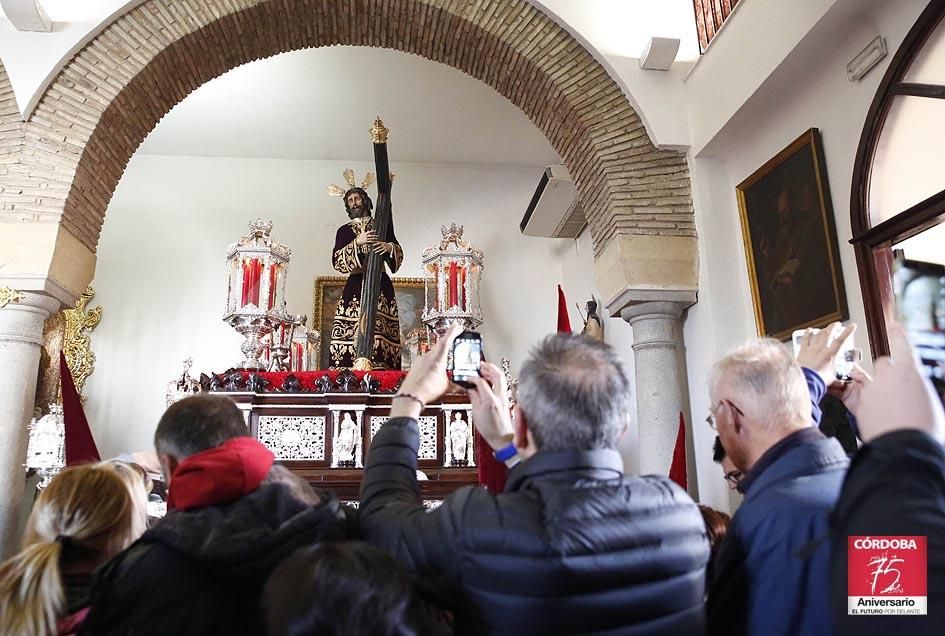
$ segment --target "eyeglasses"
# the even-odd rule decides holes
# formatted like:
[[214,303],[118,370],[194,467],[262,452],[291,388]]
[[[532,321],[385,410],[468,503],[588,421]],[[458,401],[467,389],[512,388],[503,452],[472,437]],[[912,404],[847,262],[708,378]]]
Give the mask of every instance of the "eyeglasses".
[[734,487],[737,486],[744,477],[744,475],[741,471],[736,469],[724,474],[724,479],[730,484]]
[[712,430],[717,430],[717,422],[714,414],[723,404],[727,404],[731,408],[740,416],[744,417],[744,413],[735,405],[730,401],[726,399],[721,399],[714,407],[710,408],[709,414],[706,418],[706,422]]

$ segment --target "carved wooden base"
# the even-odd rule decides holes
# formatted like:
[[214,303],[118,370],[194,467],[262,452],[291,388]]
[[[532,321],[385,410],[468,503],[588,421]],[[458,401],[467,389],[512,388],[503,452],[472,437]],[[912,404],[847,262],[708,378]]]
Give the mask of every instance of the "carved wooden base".
[[[343,500],[357,500],[364,461],[369,453],[372,438],[389,418],[392,395],[398,385],[389,377],[383,393],[377,379],[367,375],[358,378],[350,371],[316,377],[234,371],[205,378],[204,387],[214,393],[227,395],[237,403],[244,415],[251,434],[273,451],[278,461],[316,487],[332,490]],[[441,400],[427,405],[419,416],[420,436],[418,467],[428,478],[419,482],[423,500],[439,500],[464,485],[478,485],[477,471],[467,460],[447,457],[447,427],[457,412],[467,411],[464,420],[469,421],[470,407],[466,393],[445,394]],[[342,424],[355,422],[358,430],[353,459],[350,435],[337,451],[344,460],[333,454],[336,439],[341,439]]]

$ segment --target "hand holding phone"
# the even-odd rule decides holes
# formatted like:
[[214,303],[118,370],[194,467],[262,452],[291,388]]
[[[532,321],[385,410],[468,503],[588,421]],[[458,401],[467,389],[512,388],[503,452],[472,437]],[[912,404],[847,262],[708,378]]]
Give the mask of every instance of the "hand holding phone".
[[482,362],[480,369],[480,377],[471,377],[469,382],[476,387],[468,392],[472,410],[472,423],[493,451],[505,448],[514,438],[514,434],[505,376],[499,368],[487,362]]
[[469,380],[470,377],[478,377],[480,373],[480,366],[482,358],[482,347],[481,336],[478,332],[470,331],[465,331],[454,340],[452,350],[451,363],[448,368],[452,373],[452,380],[457,384],[466,388],[475,388]]
[[[447,331],[427,353],[419,357],[413,364],[403,381],[399,394],[406,394],[414,397],[423,404],[427,404],[443,395],[449,388],[449,380],[446,373],[448,355],[452,348],[454,340],[462,331],[462,326],[453,324]],[[396,408],[408,403],[417,406],[411,399],[395,400],[392,409],[392,414]]]
[[816,372],[828,386],[837,380],[848,382],[854,368],[861,358],[861,352],[854,347],[853,334],[857,326],[852,323],[843,327],[837,321],[823,329],[808,329],[795,331],[792,335],[795,357],[800,365]]

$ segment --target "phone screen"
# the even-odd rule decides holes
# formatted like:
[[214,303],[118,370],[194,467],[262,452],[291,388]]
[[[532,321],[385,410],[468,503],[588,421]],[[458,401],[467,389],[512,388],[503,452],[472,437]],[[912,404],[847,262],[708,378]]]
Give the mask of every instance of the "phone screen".
[[471,337],[461,336],[454,342],[453,357],[453,374],[454,378],[464,378],[479,374],[480,363],[481,359],[481,339],[478,337]]

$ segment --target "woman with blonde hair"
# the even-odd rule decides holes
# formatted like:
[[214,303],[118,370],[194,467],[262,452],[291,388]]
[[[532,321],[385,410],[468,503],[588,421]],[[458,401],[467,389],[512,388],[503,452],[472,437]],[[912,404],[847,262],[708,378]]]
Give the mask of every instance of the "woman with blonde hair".
[[146,529],[146,495],[144,482],[130,465],[117,462],[103,462],[66,468],[54,478],[36,500],[28,522],[22,551],[0,565],[0,634],[46,635],[51,634],[71,634],[77,631],[88,611],[88,592],[95,569],[132,543]]

